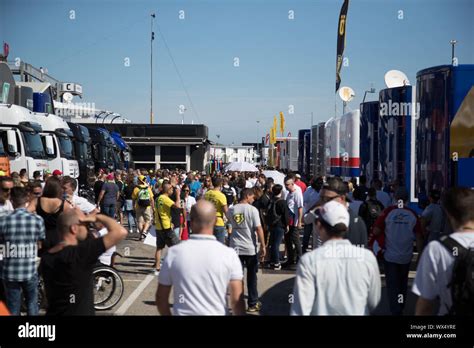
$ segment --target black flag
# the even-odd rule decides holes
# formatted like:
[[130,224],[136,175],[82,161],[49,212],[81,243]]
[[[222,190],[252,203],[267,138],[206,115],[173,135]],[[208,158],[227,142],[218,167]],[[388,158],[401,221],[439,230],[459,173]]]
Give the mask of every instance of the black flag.
[[346,22],[347,18],[347,13],[349,4],[349,0],[345,0],[341,8],[338,25],[337,42],[337,49],[336,72],[336,85],[335,92],[337,92],[341,83],[340,72],[342,65],[344,48],[345,46]]

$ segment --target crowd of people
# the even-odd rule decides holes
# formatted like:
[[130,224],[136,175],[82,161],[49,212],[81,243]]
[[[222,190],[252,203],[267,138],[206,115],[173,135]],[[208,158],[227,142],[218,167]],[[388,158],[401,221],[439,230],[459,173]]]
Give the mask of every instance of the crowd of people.
[[[296,272],[290,315],[368,315],[377,307],[381,299],[381,272],[384,272],[390,311],[393,315],[402,315],[406,304],[409,271],[416,250],[418,268],[412,290],[418,297],[415,314],[434,314],[436,298],[440,299],[438,314],[460,314],[473,307],[472,280],[463,279],[458,264],[464,262],[472,268],[472,246],[474,242],[474,191],[467,188],[455,188],[430,191],[428,204],[420,215],[408,206],[408,194],[403,186],[391,185],[385,191],[382,181],[375,179],[369,186],[365,177],[345,181],[338,177],[316,177],[305,180],[297,173],[287,173],[282,180],[266,176],[262,170],[256,173],[188,172],[181,170],[131,170],[125,171],[99,171],[93,181],[92,193],[89,198],[78,196],[77,180],[59,172],[35,172],[31,181],[25,171],[0,176],[0,245],[4,246],[0,269],[0,296],[12,314],[19,315],[23,295],[28,315],[38,315],[38,277],[43,277],[48,306],[47,315],[89,315],[94,313],[92,293],[92,268],[108,254],[107,264],[114,264],[115,246],[128,236],[142,242],[150,232],[157,237],[154,268],[159,284],[156,296],[157,309],[162,315],[172,314],[169,298],[173,287],[173,313],[180,315],[227,314],[231,310],[234,315],[260,311],[265,304],[259,301],[257,273],[261,266],[278,273],[282,268]],[[247,304],[244,303],[244,269],[246,270]],[[459,280],[455,292],[452,279],[455,274]],[[163,257],[164,247],[168,247],[167,255]]]

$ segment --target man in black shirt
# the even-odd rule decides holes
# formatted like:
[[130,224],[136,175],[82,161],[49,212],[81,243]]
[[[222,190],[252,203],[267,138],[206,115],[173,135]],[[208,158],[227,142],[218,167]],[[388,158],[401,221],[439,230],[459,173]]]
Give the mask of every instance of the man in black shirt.
[[[94,315],[93,292],[93,282],[92,271],[97,262],[99,256],[106,250],[117,244],[126,237],[127,231],[113,219],[101,214],[86,215],[78,209],[72,209],[61,214],[57,221],[57,229],[62,238],[61,242],[43,254],[41,262],[41,272],[43,276],[48,306],[47,315]],[[97,239],[88,237],[88,224],[99,222],[107,228],[108,232],[105,236]]]

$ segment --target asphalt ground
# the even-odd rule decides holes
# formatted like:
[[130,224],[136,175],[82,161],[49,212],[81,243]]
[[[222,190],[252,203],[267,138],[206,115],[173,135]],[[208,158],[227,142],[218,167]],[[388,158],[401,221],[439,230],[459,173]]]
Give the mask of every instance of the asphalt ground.
[[[155,248],[138,241],[138,233],[132,233],[117,246],[117,252],[123,256],[116,256],[115,267],[122,278],[124,283],[124,293],[119,303],[109,310],[97,311],[97,315],[159,315],[155,302],[155,297],[159,276],[154,274],[154,258]],[[258,273],[258,288],[262,309],[259,313],[254,313],[250,315],[288,315],[289,311],[295,274],[295,270],[286,270],[276,271],[268,269],[260,269]],[[416,296],[410,290],[415,274],[417,253],[415,253],[410,269],[407,302],[403,315],[414,315]],[[382,298],[373,315],[390,315],[385,284],[385,278],[382,271]],[[172,293],[170,300],[172,303]]]

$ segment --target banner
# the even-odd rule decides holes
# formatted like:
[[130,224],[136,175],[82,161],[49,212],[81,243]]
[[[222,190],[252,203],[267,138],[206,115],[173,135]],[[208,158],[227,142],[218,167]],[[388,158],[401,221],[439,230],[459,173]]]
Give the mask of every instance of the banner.
[[285,127],[285,120],[283,112],[280,112],[280,131],[282,136],[283,136]]
[[337,92],[340,86],[341,81],[340,72],[342,66],[343,58],[343,54],[345,46],[345,37],[346,31],[347,13],[349,4],[349,0],[345,0],[341,8],[339,19],[338,27],[337,40],[337,49],[336,72],[336,81],[335,92]]

